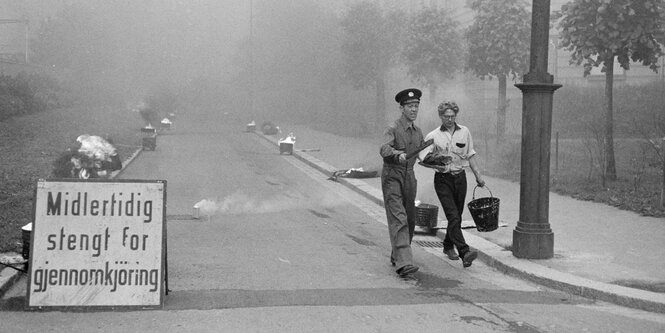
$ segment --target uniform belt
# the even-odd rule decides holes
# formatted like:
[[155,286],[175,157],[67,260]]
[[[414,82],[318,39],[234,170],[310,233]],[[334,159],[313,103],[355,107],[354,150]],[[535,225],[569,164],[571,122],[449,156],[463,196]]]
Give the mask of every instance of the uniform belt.
[[457,170],[459,171],[443,172],[437,172],[444,175],[450,175],[454,176],[459,175],[465,172],[465,170]]
[[389,168],[393,169],[397,169],[404,170],[406,167],[406,170],[413,170],[413,165],[404,165],[388,163],[384,163],[383,166]]

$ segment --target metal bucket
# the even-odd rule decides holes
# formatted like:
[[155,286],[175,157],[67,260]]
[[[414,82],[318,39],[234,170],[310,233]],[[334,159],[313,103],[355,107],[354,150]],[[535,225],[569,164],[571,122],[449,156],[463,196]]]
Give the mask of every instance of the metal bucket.
[[290,143],[281,142],[279,143],[280,149],[280,154],[285,153],[289,154],[293,154],[293,148],[294,144]]
[[472,199],[467,205],[467,206],[479,232],[487,232],[495,230],[499,227],[498,226],[500,199],[493,196],[489,187],[485,186],[490,193],[490,197],[475,198],[475,191],[478,186],[474,187]]
[[29,223],[22,227],[22,257],[27,260],[29,257],[30,253],[31,237],[32,227],[32,223]]
[[416,225],[419,226],[429,228],[435,228],[437,225],[438,210],[438,206],[430,204],[420,203],[416,208]]
[[154,151],[156,148],[156,136],[151,136],[149,137],[143,137],[142,143],[143,147],[143,150],[149,150]]
[[200,207],[198,205],[194,205],[193,207],[192,216],[193,219],[200,219]]

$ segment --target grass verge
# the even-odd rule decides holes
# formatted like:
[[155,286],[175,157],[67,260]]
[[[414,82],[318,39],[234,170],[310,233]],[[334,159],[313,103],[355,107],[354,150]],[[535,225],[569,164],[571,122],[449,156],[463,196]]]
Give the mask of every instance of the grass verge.
[[122,159],[126,159],[141,146],[142,135],[140,131],[143,123],[139,115],[128,110],[109,107],[73,107],[75,108],[58,109],[9,119],[0,123],[0,155],[2,159],[0,166],[0,252],[22,252],[21,227],[28,223],[32,222],[34,191],[37,180],[51,178],[52,165],[62,152],[73,145],[77,137],[82,134],[98,135],[112,139]]

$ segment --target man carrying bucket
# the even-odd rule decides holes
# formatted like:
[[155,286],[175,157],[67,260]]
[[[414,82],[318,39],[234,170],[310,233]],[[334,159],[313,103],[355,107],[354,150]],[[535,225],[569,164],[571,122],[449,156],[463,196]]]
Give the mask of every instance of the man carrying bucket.
[[[465,168],[469,167],[474,174],[478,186],[483,187],[485,183],[478,170],[475,160],[476,152],[473,147],[473,140],[467,127],[457,124],[455,120],[460,109],[455,102],[443,102],[438,107],[438,114],[443,124],[426,135],[425,140],[434,139],[434,144],[420,152],[419,157],[422,165],[436,170],[434,178],[434,187],[448,221],[445,237],[443,243],[443,252],[452,260],[458,260],[461,256],[464,267],[469,267],[478,255],[477,251],[471,250],[466,243],[461,230],[462,215],[467,189]],[[456,247],[459,255],[454,251]]]

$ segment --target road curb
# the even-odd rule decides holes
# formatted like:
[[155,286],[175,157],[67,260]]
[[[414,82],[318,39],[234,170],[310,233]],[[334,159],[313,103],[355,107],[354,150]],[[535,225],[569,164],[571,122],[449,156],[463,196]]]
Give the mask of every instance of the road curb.
[[21,272],[15,269],[8,267],[4,267],[0,272],[0,298],[4,297],[5,293],[13,286],[15,282],[19,280],[21,276],[20,274]]
[[[544,286],[587,298],[603,301],[623,306],[652,312],[665,313],[665,294],[658,293],[591,280],[549,268],[538,263],[537,260],[521,259],[514,257],[511,251],[505,249],[479,236],[463,231],[465,239],[478,251],[480,260],[487,265],[509,275],[533,282]],[[436,235],[443,240],[445,236],[445,231],[439,230]]]
[[[462,230],[465,238],[479,253],[479,260],[489,266],[506,274],[539,284],[549,288],[560,290],[574,295],[615,304],[622,306],[658,313],[665,313],[665,294],[653,292],[595,281],[552,269],[542,265],[533,260],[515,258],[512,252],[483,238]],[[337,181],[379,205],[383,206],[382,193],[362,180],[356,179],[338,178]],[[331,174],[338,169],[306,153],[294,150],[292,155],[309,165],[325,174]],[[278,146],[277,140],[257,132],[256,134]],[[445,230],[439,229],[436,236],[442,240],[445,236]]]

